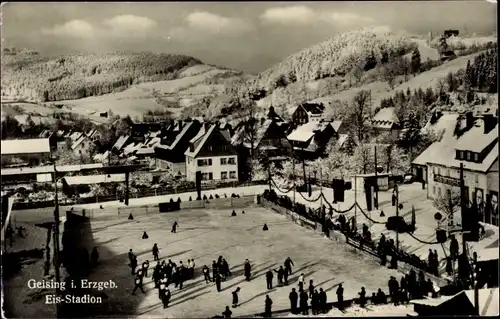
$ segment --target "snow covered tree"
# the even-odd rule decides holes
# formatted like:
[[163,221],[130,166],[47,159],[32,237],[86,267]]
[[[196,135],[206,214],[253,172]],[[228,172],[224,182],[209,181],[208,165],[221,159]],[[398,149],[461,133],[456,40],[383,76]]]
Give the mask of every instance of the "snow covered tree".
[[418,47],[417,47],[413,50],[411,58],[411,72],[414,76],[419,73],[420,73],[421,62],[421,58],[420,53]]
[[453,215],[460,209],[460,192],[455,188],[445,187],[447,188],[441,189],[444,191],[440,195],[436,195],[433,201],[434,207],[444,214],[448,219],[453,219]]
[[347,121],[351,126],[354,132],[354,136],[360,144],[367,136],[369,126],[367,122],[371,114],[371,91],[367,90],[362,90],[357,92],[353,99],[351,103],[351,111],[348,117]]
[[353,171],[353,173],[357,174],[361,173],[366,174],[372,172],[374,172],[375,166],[374,158],[373,153],[373,147],[365,144],[362,144],[357,146],[352,157],[350,159],[351,166]]

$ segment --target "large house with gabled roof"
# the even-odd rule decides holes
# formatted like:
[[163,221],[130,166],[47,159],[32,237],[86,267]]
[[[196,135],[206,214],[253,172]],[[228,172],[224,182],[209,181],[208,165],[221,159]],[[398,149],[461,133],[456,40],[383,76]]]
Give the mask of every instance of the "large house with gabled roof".
[[238,155],[227,136],[224,135],[220,129],[218,123],[212,124],[208,123],[204,123],[198,134],[190,140],[189,146],[184,154],[186,157],[186,179],[190,181],[196,181],[196,171],[201,171],[202,182],[217,181],[236,181],[239,179],[238,168]]

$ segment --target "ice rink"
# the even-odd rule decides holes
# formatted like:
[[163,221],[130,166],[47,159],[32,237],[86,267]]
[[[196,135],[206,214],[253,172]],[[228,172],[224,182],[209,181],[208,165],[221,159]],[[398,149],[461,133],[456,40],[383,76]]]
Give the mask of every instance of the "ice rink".
[[[376,261],[350,251],[344,244],[336,243],[311,230],[300,227],[282,216],[260,207],[247,207],[244,214],[238,208],[236,217],[230,217],[232,209],[218,210],[184,210],[178,212],[138,216],[133,220],[127,220],[127,216],[109,220],[92,221],[92,230],[96,246],[112,255],[100,255],[100,264],[92,273],[89,279],[95,281],[114,280],[119,288],[105,290],[108,299],[98,307],[101,315],[128,315],[144,317],[211,317],[222,313],[226,305],[231,305],[232,293],[239,286],[240,307],[233,309],[233,317],[250,315],[264,311],[264,297],[268,293],[273,301],[273,311],[289,309],[288,295],[292,287],[298,287],[297,280],[300,273],[304,273],[307,285],[313,278],[315,287],[324,289],[327,293],[329,302],[336,300],[336,289],[341,282],[344,287],[344,299],[356,298],[361,287],[365,287],[368,295],[380,288],[387,291],[387,282],[391,274],[400,279],[401,274],[380,266]],[[187,264],[188,259],[194,258],[196,265],[196,278],[185,282],[182,291],[170,286],[172,296],[169,308],[164,309],[153,286],[151,276],[154,265],[151,249],[154,243],[158,244],[161,258]],[[233,276],[222,284],[222,291],[218,294],[214,283],[206,284],[201,273],[201,267],[206,264],[211,268],[212,263],[221,254],[229,263]],[[138,256],[139,265],[146,259],[150,259],[150,270],[144,284],[146,295],[139,291],[132,295],[133,280],[128,263],[127,251],[131,248]],[[274,290],[266,290],[265,272],[272,268],[277,269],[289,255],[295,264],[288,286],[277,287],[276,272],[273,280]],[[243,275],[243,263],[247,257],[252,265],[252,281],[246,282]],[[174,220],[180,224],[176,234],[170,232]],[[141,239],[143,231],[147,231],[148,239]],[[261,230],[265,222],[269,227],[268,231]],[[136,313],[126,313],[133,308]]]

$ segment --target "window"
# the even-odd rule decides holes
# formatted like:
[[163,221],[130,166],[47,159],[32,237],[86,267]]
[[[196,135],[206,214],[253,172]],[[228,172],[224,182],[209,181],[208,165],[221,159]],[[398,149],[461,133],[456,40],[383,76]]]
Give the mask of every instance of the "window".
[[221,158],[220,161],[221,166],[222,165],[226,165],[227,163],[227,159],[225,158]]
[[207,173],[209,174],[209,180],[213,180],[213,173],[209,172],[211,173]]
[[456,154],[456,159],[461,159],[461,151],[458,151],[457,149]]
[[212,164],[212,159],[199,159],[198,162],[198,166],[211,166]]
[[213,173],[202,173],[202,180],[213,180]]
[[230,174],[230,179],[236,179],[236,171],[231,171]]
[[448,176],[450,176],[450,171],[451,170],[447,169],[446,176],[450,177]]
[[440,195],[441,197],[441,189],[439,186],[437,189],[438,193],[437,191],[439,197]]
[[437,173],[437,167],[433,167],[433,174],[436,175]]
[[226,180],[228,177],[228,172],[221,172],[221,180]]
[[466,152],[467,154],[467,161],[470,161],[471,159],[471,152]]
[[227,145],[224,145],[222,148],[223,151],[226,151],[227,149]]
[[437,174],[440,175],[441,175],[441,169],[439,166],[437,169]]
[[235,165],[236,163],[234,156],[233,158],[229,158],[228,164],[229,163],[231,165]]
[[436,186],[433,186],[433,193],[435,196],[436,192]]
[[210,145],[208,148],[209,151],[212,151],[213,149],[212,145],[211,147]]
[[475,174],[475,183],[479,183],[479,175],[477,174]]
[[474,153],[474,161],[477,162],[479,161],[479,154],[478,153]]

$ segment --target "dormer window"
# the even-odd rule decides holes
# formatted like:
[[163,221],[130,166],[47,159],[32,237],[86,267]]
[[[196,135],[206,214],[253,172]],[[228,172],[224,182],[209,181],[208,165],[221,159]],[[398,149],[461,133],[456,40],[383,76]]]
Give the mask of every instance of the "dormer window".
[[474,160],[475,162],[479,162],[479,154],[478,153],[474,153]]
[[471,152],[466,152],[467,154],[467,161],[471,161]]

